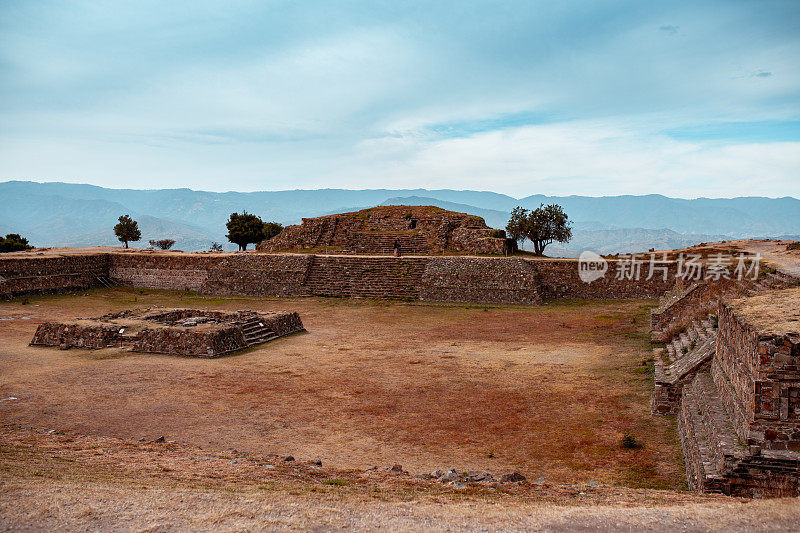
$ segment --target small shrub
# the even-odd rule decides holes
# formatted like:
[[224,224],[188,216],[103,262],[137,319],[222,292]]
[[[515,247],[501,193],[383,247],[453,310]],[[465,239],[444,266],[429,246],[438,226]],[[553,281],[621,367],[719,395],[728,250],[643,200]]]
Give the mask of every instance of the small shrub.
[[163,250],[169,249],[174,245],[176,241],[171,239],[163,239],[159,240],[150,240],[149,242],[150,246],[159,248]]
[[681,348],[681,353],[685,355],[686,354],[688,353],[689,348],[685,346]]
[[214,243],[213,241],[210,247],[210,251],[216,252],[220,252],[224,250],[221,244],[215,241]]
[[714,329],[717,329],[718,328],[719,320],[718,315],[711,315],[712,325]]
[[336,478],[334,479],[329,479],[324,481],[323,483],[324,485],[335,486],[348,486],[349,482],[346,480]]
[[786,250],[800,250],[800,242],[793,242],[795,243],[791,243],[786,246]]
[[490,234],[491,237],[496,238],[506,238],[506,231],[501,229],[493,229]]
[[621,444],[622,448],[627,449],[638,449],[642,447],[642,445],[635,436],[628,433],[625,433],[621,440]]

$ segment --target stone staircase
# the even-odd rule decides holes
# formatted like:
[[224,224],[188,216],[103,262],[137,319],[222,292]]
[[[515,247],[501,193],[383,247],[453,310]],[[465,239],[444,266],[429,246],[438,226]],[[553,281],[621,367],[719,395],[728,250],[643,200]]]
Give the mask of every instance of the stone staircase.
[[277,338],[278,336],[275,332],[265,326],[260,320],[258,316],[244,312],[241,315],[241,319],[237,321],[243,330],[245,342],[247,347],[251,347]]
[[651,311],[651,342],[669,342],[673,330],[693,317],[705,316],[711,310],[705,304],[712,303],[711,307],[716,309],[716,302],[722,299],[750,296],[769,290],[790,288],[800,284],[800,280],[791,276],[778,272],[765,272],[756,280],[744,280],[740,281],[722,280],[718,281],[708,280],[693,283],[683,288],[677,286],[663,295],[659,302],[659,306]]
[[708,372],[698,372],[683,390],[678,421],[687,472],[687,480],[691,489],[703,492],[726,493],[723,471],[726,467],[726,462],[743,458],[747,455],[747,448],[739,442],[731,418],[727,412]]
[[431,247],[427,240],[423,235],[404,232],[389,232],[375,233],[363,232],[357,234],[356,238],[350,239],[345,247],[348,252],[359,254],[368,254],[393,255],[395,242],[399,243],[401,255],[425,255],[430,253]]
[[314,240],[313,246],[332,245],[338,225],[338,219],[336,218],[331,219],[333,220],[325,219],[322,224],[317,235]]
[[317,255],[313,258],[303,283],[308,294],[322,296],[347,297],[357,297],[377,299],[419,299],[422,275],[428,262],[426,258],[367,257],[327,256]]
[[677,335],[663,348],[655,348],[654,353],[654,376],[655,388],[651,406],[652,414],[677,414],[683,386],[690,380],[696,372],[710,363],[713,358],[715,351],[716,332],[712,321],[707,318],[702,320],[694,320],[686,330]]

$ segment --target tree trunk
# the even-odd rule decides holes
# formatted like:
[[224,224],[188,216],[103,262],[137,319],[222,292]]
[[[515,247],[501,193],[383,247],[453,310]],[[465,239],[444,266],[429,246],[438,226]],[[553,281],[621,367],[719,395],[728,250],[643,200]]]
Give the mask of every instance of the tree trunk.
[[124,246],[127,250],[128,246],[128,241],[124,241]]

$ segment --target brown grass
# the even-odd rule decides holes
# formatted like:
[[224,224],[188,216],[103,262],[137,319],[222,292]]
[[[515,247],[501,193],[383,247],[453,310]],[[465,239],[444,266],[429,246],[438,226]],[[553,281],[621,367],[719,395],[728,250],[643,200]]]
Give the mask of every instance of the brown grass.
[[[684,475],[673,421],[649,416],[650,356],[646,330],[648,302],[563,302],[537,307],[431,305],[323,299],[263,300],[240,298],[206,298],[187,293],[116,289],[90,292],[82,296],[48,296],[0,304],[0,314],[16,319],[0,322],[4,344],[0,358],[0,397],[16,396],[22,399],[2,405],[4,421],[41,425],[87,434],[132,438],[165,436],[209,447],[315,458],[349,469],[399,462],[416,473],[454,466],[460,470],[487,470],[497,474],[517,468],[532,476],[568,482],[592,480],[633,486],[681,489]],[[282,339],[238,355],[212,360],[124,353],[116,349],[63,351],[27,346],[37,322],[154,305],[299,311],[309,333]],[[627,431],[645,442],[642,450],[622,450],[618,442]]]
[[729,303],[747,322],[765,333],[800,333],[800,288],[792,288],[790,289],[768,291],[762,294],[740,299],[733,300]]

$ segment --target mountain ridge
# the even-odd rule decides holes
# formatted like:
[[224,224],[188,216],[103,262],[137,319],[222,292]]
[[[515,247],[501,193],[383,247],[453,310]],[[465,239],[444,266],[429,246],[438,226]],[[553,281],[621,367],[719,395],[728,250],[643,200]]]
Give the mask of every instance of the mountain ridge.
[[111,189],[89,184],[54,182],[43,183],[15,180],[0,183],[0,196],[6,200],[0,210],[0,227],[5,231],[23,234],[39,246],[109,244],[116,242],[111,229],[119,215],[128,213],[139,218],[143,233],[141,244],[152,238],[176,238],[176,248],[191,250],[207,249],[213,240],[227,245],[225,224],[230,213],[244,210],[285,225],[299,223],[300,219],[366,208],[381,204],[430,205],[481,216],[493,227],[504,227],[511,209],[518,205],[531,209],[542,203],[560,203],[576,226],[573,242],[563,247],[554,246],[551,250],[574,255],[577,246],[595,245],[605,253],[640,251],[666,243],[692,244],[703,240],[774,236],[800,233],[800,200],[786,196],[778,198],[756,197],[681,199],[655,194],[594,197],[575,195],[564,196],[530,195],[519,199],[496,192],[446,189],[303,189],[245,192],[228,191],[220,193],[183,188],[171,189]]

